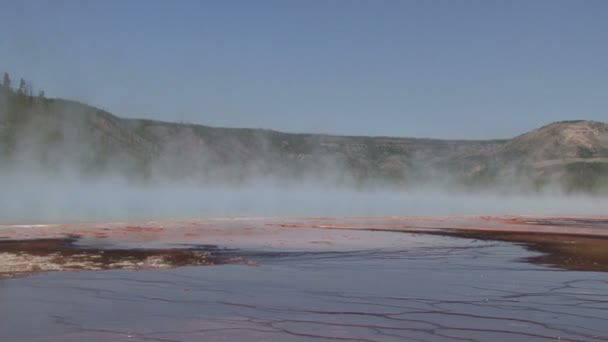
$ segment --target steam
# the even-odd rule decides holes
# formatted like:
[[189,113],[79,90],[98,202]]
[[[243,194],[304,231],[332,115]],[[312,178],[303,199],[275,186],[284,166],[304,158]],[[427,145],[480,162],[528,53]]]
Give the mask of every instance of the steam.
[[216,217],[317,216],[422,215],[478,214],[604,214],[608,203],[607,198],[595,198],[587,196],[556,196],[544,194],[503,196],[497,193],[473,194],[451,193],[441,189],[426,188],[408,191],[382,189],[374,190],[359,190],[342,187],[331,188],[313,183],[304,183],[285,185],[262,181],[242,186],[219,185],[195,186],[176,183],[134,184],[117,177],[99,178],[93,181],[63,178],[51,180],[45,176],[24,173],[10,176],[2,175],[3,180],[9,179],[0,195],[0,214],[2,223],[16,223],[148,219]]
[[[255,130],[239,131],[237,139],[234,130],[122,120],[93,108],[72,102],[22,96],[17,110],[11,93],[0,91],[0,179],[2,183],[0,194],[0,223],[182,218],[230,216],[349,216],[390,215],[505,214],[606,214],[608,197],[565,193],[555,180],[548,179],[541,189],[534,189],[532,179],[507,169],[491,186],[468,187],[455,175],[428,162],[449,150],[418,152],[403,157],[396,153],[383,159],[384,165],[354,165],[347,155],[336,152],[334,137],[313,137],[321,142],[312,145],[309,135],[288,136],[277,132]],[[211,138],[204,140],[197,130],[206,129]],[[465,144],[459,148],[471,148]]]

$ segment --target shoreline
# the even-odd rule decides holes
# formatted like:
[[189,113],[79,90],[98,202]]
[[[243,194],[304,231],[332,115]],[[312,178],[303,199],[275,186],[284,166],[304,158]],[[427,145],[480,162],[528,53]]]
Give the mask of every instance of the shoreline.
[[234,263],[251,264],[256,262],[245,258],[240,251],[250,249],[273,251],[289,251],[301,249],[313,252],[342,251],[364,249],[373,243],[382,248],[391,242],[391,236],[371,235],[375,231],[443,236],[473,240],[500,241],[515,244],[542,255],[525,257],[521,261],[569,270],[608,272],[608,216],[579,216],[559,217],[525,216],[395,216],[389,217],[311,218],[223,218],[184,220],[77,223],[42,225],[0,225],[0,279],[10,277],[48,271],[163,268]]
[[525,257],[519,260],[533,264],[555,267],[566,270],[577,271],[608,272],[608,237],[602,236],[567,234],[546,234],[529,232],[462,230],[458,231],[438,233],[426,232],[430,234],[477,240],[506,242],[521,245],[529,251],[542,253],[541,255]]

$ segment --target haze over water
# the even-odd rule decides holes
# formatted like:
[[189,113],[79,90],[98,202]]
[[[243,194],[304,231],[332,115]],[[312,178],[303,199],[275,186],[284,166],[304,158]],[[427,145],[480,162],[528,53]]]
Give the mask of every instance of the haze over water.
[[385,0],[227,1],[3,1],[0,9],[0,237],[0,342],[120,341],[289,341],[608,341],[608,122],[608,2],[600,0],[426,1]]

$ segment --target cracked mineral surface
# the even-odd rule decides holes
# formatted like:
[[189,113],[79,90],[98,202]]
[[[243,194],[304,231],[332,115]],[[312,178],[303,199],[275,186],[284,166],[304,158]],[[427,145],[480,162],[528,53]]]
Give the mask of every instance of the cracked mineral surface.
[[599,217],[394,217],[390,218],[220,219],[116,223],[81,223],[27,226],[0,226],[0,271],[5,277],[0,279],[0,341],[415,341],[608,341],[607,313],[608,307],[607,219]]

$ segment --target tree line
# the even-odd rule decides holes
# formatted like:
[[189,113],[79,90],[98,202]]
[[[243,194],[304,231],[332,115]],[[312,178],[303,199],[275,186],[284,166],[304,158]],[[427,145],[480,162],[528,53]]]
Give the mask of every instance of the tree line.
[[[25,96],[34,97],[34,89],[33,85],[31,81],[26,81],[25,79],[21,78],[19,82],[19,87],[13,88],[12,80],[10,76],[7,72],[4,72],[3,79],[1,85],[3,89],[15,92],[19,95]],[[37,96],[41,98],[45,98],[45,93],[42,89],[38,91]]]

